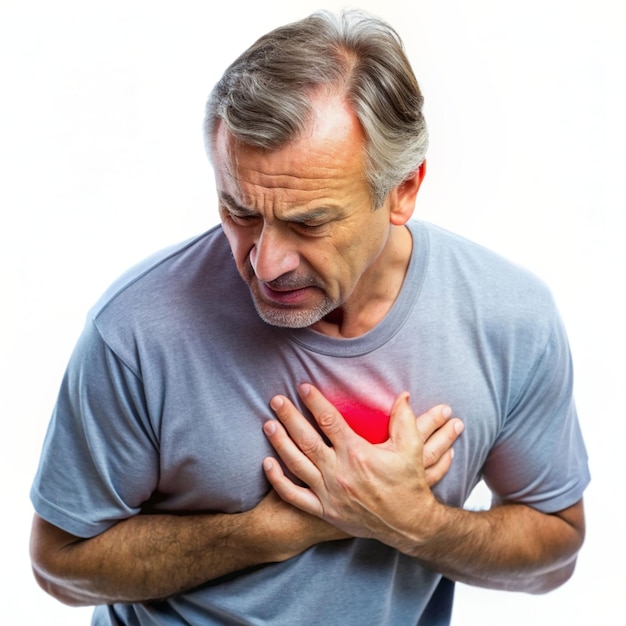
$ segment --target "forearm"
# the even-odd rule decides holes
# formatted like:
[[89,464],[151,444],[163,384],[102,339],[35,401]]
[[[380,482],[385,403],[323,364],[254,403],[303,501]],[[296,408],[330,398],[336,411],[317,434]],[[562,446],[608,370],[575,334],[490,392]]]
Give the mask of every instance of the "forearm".
[[44,567],[35,563],[35,571],[40,584],[50,593],[66,603],[82,605],[140,601],[162,598],[194,587],[214,578],[266,561],[269,557],[255,547],[250,529],[245,533],[240,525],[245,524],[245,516],[205,515],[176,516],[170,515],[140,515],[121,522],[94,538],[67,543]]
[[[45,530],[34,528],[32,545],[33,563],[36,579],[46,591],[61,601],[73,605],[86,605],[155,600],[186,591],[213,579],[260,564],[281,561],[296,555],[314,543],[344,537],[341,533],[320,520],[316,520],[282,503],[272,509],[276,515],[267,515],[268,507],[260,507],[241,514],[153,515],[139,515],[120,522],[103,533],[90,539],[78,539],[35,517],[34,526],[45,524]],[[295,532],[288,529],[293,521]]]
[[402,550],[419,559],[424,565],[460,582],[495,589],[533,593],[545,593],[564,583],[573,571],[577,553],[583,542],[582,502],[555,515],[546,515],[527,506],[514,504],[499,506],[487,511],[470,511],[437,505],[427,528],[414,533]]

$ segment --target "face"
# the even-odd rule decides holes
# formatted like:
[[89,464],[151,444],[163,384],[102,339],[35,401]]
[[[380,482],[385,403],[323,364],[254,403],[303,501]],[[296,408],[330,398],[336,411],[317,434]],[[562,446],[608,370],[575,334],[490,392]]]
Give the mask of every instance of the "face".
[[269,324],[291,328],[312,326],[332,311],[348,305],[352,299],[366,295],[371,285],[370,275],[388,241],[390,226],[390,200],[374,211],[364,168],[364,134],[356,117],[341,100],[331,98],[318,103],[316,118],[300,139],[278,150],[268,151],[244,145],[236,141],[221,123],[218,127],[213,156],[221,219],[239,272],[249,287],[259,315]]

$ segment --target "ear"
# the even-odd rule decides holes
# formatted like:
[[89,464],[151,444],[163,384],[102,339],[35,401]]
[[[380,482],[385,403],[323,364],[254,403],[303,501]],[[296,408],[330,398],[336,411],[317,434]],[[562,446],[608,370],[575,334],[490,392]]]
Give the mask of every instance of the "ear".
[[411,217],[414,211],[417,194],[424,178],[426,173],[426,161],[423,161],[416,171],[411,176],[390,192],[390,220],[393,225],[404,225]]

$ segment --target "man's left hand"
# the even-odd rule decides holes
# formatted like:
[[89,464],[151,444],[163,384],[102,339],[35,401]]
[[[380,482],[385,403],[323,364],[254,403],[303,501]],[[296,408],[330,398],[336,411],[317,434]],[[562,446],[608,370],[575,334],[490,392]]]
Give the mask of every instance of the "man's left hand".
[[[419,512],[425,513],[434,500],[430,487],[446,473],[452,459],[451,446],[462,429],[462,423],[457,418],[450,420],[450,408],[440,404],[416,419],[410,407],[408,393],[399,394],[391,410],[388,440],[380,444],[371,444],[353,431],[335,407],[311,384],[302,384],[299,389],[300,396],[331,445],[327,444],[315,428],[285,396],[275,396],[270,404],[279,419],[266,422],[263,429],[282,461],[292,474],[307,485],[301,487],[287,477],[276,459],[265,458],[264,468],[268,479],[281,498],[306,512],[324,519],[352,536],[390,539],[397,529],[409,526]],[[430,448],[424,444],[430,437],[432,441]]]

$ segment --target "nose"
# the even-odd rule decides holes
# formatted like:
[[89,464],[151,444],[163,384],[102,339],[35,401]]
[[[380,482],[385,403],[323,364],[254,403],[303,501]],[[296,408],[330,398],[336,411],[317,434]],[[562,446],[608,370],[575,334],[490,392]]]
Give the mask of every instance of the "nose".
[[258,279],[264,282],[270,282],[285,274],[298,268],[300,261],[299,255],[287,229],[277,225],[269,225],[265,224],[250,253],[250,261]]

